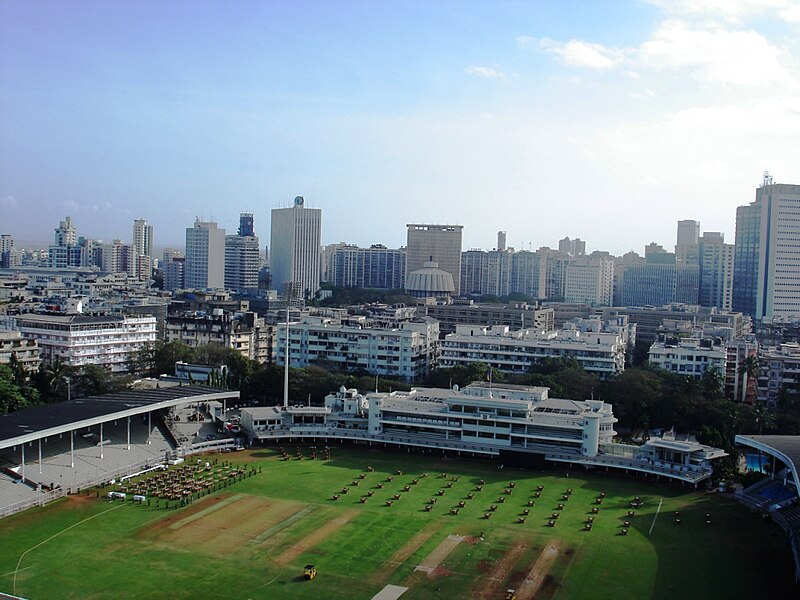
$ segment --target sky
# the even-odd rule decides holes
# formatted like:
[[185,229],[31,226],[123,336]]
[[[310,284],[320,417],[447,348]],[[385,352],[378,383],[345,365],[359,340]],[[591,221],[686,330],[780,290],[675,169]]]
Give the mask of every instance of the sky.
[[507,230],[508,245],[520,249],[554,246],[565,236],[586,240],[588,250],[606,250],[618,255],[653,241],[672,248],[678,219],[699,219],[702,231],[720,231],[733,243],[736,207],[753,201],[765,169],[780,183],[800,183],[800,0],[701,0],[364,1],[38,0],[0,1],[0,231],[22,241],[51,243],[57,223],[69,214],[82,237],[130,242],[134,218],[152,222],[156,246],[180,246],[197,216],[235,233],[240,212],[254,212],[256,233],[268,244],[271,209],[290,205],[297,194],[323,213],[322,243],[405,245],[407,223],[463,224],[463,248],[495,248],[497,230]]

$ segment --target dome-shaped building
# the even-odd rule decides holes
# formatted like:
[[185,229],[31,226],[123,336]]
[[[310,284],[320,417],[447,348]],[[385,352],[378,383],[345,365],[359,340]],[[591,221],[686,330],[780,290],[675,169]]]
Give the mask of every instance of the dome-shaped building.
[[423,268],[413,271],[408,274],[405,287],[407,293],[411,296],[417,298],[451,296],[455,291],[453,276],[449,273],[438,268],[438,262],[429,261],[424,264]]

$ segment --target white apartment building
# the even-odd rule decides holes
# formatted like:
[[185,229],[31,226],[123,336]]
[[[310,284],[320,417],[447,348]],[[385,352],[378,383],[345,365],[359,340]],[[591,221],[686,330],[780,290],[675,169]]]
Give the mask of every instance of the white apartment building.
[[132,247],[132,256],[128,266],[128,272],[131,277],[145,281],[149,280],[152,274],[153,262],[153,226],[142,219],[136,219],[133,224]]
[[707,370],[714,369],[722,377],[721,385],[724,385],[724,378],[726,374],[728,353],[724,341],[719,339],[703,338],[675,338],[668,336],[662,336],[650,346],[648,358],[650,364],[677,374],[689,377],[700,378]]
[[734,244],[724,244],[724,234],[717,232],[706,232],[699,238],[698,249],[698,261],[700,268],[700,285],[699,304],[703,306],[716,307],[722,310],[730,310],[732,301],[734,262]]
[[224,288],[225,230],[218,228],[216,222],[203,222],[196,218],[193,228],[186,228],[186,246],[184,268],[185,287],[191,289]]
[[268,363],[272,356],[273,329],[253,312],[239,313],[231,313],[219,308],[213,310],[211,314],[198,311],[188,311],[182,314],[169,315],[165,322],[165,337],[167,342],[180,341],[193,348],[214,344],[235,350],[244,357],[262,363]]
[[13,330],[4,330],[0,329],[0,364],[7,364],[11,362],[12,356],[23,369],[29,373],[34,372],[39,368],[41,362],[38,344],[36,339],[23,338],[19,331]]
[[308,294],[313,297],[320,288],[321,274],[321,241],[322,209],[306,208],[304,198],[297,196],[292,207],[272,209],[271,216],[270,263],[273,289],[282,290],[285,282],[294,282],[302,295]]
[[769,348],[763,348],[759,353],[761,372],[758,382],[758,399],[767,403],[768,406],[774,407],[778,401],[782,390],[785,386],[790,389],[792,394],[796,392],[800,383],[800,345],[793,343],[785,343]]
[[[312,364],[325,364],[345,370],[363,369],[373,374],[412,380],[426,374],[433,365],[437,355],[439,332],[438,322],[431,318],[417,319],[393,324],[379,323],[362,317],[358,318],[340,319],[318,316],[304,316],[301,320],[289,324],[289,346],[290,366],[302,367]],[[277,325],[275,354],[277,364],[285,364],[286,354],[286,326]]]
[[609,306],[613,304],[614,262],[613,258],[602,256],[579,257],[567,264],[564,282],[564,301],[568,303],[584,303],[594,306]]
[[693,483],[707,479],[713,472],[711,461],[726,455],[722,450],[689,442],[680,442],[667,438],[655,438],[640,446],[613,442],[615,418],[610,405],[598,400],[578,401],[550,398],[548,388],[474,383],[462,389],[415,388],[408,392],[358,394],[358,390],[342,388],[326,397],[324,406],[250,407],[242,409],[240,424],[252,442],[307,439],[344,441],[475,454],[535,462],[541,460],[585,466],[644,472]]
[[24,337],[37,339],[43,363],[50,364],[57,360],[72,366],[95,364],[116,372],[127,371],[132,357],[146,346],[156,341],[156,318],[152,316],[131,317],[123,316],[108,316],[29,314],[11,318],[12,327],[20,332]]
[[602,377],[611,377],[623,371],[625,367],[626,336],[621,332],[582,332],[577,329],[568,330],[538,331],[527,329],[511,331],[509,327],[500,325],[490,327],[469,325],[458,325],[454,334],[447,335],[442,342],[439,363],[442,367],[451,367],[477,362],[484,362],[501,371],[513,373],[525,373],[537,360],[567,356],[575,358],[586,371],[596,373]]
[[326,247],[327,261],[327,280],[337,286],[344,287],[390,289],[403,289],[405,280],[405,265],[406,253],[404,248],[396,249],[391,249],[379,244],[374,245],[369,248],[362,248],[352,245],[339,244]]

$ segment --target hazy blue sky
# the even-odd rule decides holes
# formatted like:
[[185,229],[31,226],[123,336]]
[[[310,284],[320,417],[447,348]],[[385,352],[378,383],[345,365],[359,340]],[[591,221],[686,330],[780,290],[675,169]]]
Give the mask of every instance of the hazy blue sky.
[[323,208],[323,242],[404,244],[406,222],[463,223],[465,247],[493,248],[497,229],[507,230],[509,246],[554,246],[564,235],[586,239],[588,248],[622,253],[653,241],[673,246],[677,219],[700,219],[702,230],[723,231],[732,243],[736,206],[752,201],[763,170],[770,170],[777,182],[800,183],[800,3],[788,0],[715,0],[458,2],[318,1],[266,2],[3,0],[0,4],[0,231],[22,240],[51,240],[53,229],[68,213],[86,238],[130,240],[134,217],[153,222],[157,246],[181,244],[196,215],[234,231],[240,211],[254,211],[257,234],[268,243],[270,211],[302,193],[310,206]]

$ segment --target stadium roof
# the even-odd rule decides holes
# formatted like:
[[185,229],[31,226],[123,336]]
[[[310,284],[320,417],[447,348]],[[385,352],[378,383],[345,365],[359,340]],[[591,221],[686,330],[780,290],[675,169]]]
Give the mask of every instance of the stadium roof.
[[776,457],[787,465],[787,467],[793,471],[794,477],[794,481],[797,482],[798,492],[800,495],[800,482],[798,468],[800,465],[800,436],[778,435],[738,435],[734,438],[736,443],[748,446],[762,451]]
[[193,402],[229,399],[239,399],[239,392],[199,386],[178,386],[168,388],[149,390],[130,390],[118,393],[84,398],[26,409],[0,416],[0,449],[83,428],[131,416],[145,414],[152,411]]

